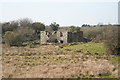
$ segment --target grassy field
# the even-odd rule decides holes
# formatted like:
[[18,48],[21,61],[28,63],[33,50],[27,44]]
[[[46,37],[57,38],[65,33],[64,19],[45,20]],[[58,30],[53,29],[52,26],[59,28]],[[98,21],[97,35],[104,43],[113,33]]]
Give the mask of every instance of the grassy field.
[[77,53],[75,52],[83,53],[96,54],[101,55],[105,54],[106,48],[105,50],[104,43],[96,43],[92,42],[90,43],[82,43],[77,45],[69,46],[63,48],[60,50],[67,51],[67,50],[71,53]]
[[103,78],[107,77],[108,78],[112,78],[117,77],[118,71],[118,67],[117,69],[118,63],[118,56],[112,55],[107,55],[105,51],[104,43],[97,43],[92,42],[88,43],[75,43],[51,45],[39,45],[32,47],[27,47],[29,46],[23,47],[8,47],[3,45],[2,66],[3,64],[3,77],[8,78],[8,77],[17,78],[59,78]]
[[[66,47],[60,49],[60,51],[62,51],[68,53],[74,53],[72,54],[77,53],[83,54],[96,55],[105,56],[106,58],[107,59],[111,61],[114,65],[117,65],[118,63],[118,57],[120,56],[114,55],[107,55],[105,45],[104,47],[104,43],[99,43],[91,42],[89,43],[82,43],[70,46],[66,46]],[[98,57],[101,58],[103,57]]]

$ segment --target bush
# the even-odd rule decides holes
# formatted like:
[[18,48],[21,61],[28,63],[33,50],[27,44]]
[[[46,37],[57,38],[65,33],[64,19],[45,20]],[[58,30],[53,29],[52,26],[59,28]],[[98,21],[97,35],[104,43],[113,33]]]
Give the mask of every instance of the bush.
[[40,33],[40,31],[44,31],[45,29],[45,25],[44,24],[39,22],[36,22],[32,24],[32,27],[38,35]]
[[59,28],[59,23],[58,25],[55,21],[54,23],[51,23],[50,26],[53,31],[57,31]]
[[104,33],[106,40],[105,45],[107,49],[107,53],[112,54],[116,54],[114,55],[118,54],[116,55],[120,54],[118,52],[119,47],[120,49],[120,44],[119,46],[120,42],[118,40],[119,38],[118,33],[119,35],[118,30],[119,27],[115,26],[113,27],[107,27],[106,32],[107,33]]
[[38,39],[38,37],[35,33],[35,30],[29,27],[22,27],[18,28],[15,32],[22,35],[24,39],[24,41],[32,41]]
[[7,31],[3,37],[5,41],[6,44],[10,46],[18,46],[22,45],[23,39],[21,35],[19,34],[13,33],[15,32]]
[[80,31],[80,27],[70,26],[68,31],[72,32],[73,33],[81,32]]
[[102,40],[102,36],[101,36],[104,31],[104,28],[100,27],[89,27],[87,28],[82,28],[83,33],[85,38],[89,39],[93,41],[97,41]]
[[94,42],[99,42],[104,41],[106,49],[107,49],[107,53],[110,54],[118,54],[119,51],[118,51],[120,47],[119,45],[120,43],[118,40],[118,37],[120,39],[118,35],[119,33],[120,35],[120,33],[117,32],[119,32],[118,29],[120,29],[120,27],[116,26],[106,26],[104,27],[94,27],[86,28],[82,28],[82,30],[84,33],[84,37],[85,37],[92,40]]

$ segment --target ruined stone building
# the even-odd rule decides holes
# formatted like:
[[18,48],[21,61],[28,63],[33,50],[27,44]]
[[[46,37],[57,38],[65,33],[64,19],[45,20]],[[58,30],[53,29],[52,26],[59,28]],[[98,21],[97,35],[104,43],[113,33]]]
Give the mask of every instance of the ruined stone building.
[[65,43],[78,42],[83,42],[84,40],[83,35],[83,31],[81,31],[77,33],[67,32],[69,31],[63,32],[57,31],[51,32],[45,31],[41,31],[41,36],[40,34],[41,38],[40,41],[41,39],[41,44],[45,44],[49,42],[61,43]]

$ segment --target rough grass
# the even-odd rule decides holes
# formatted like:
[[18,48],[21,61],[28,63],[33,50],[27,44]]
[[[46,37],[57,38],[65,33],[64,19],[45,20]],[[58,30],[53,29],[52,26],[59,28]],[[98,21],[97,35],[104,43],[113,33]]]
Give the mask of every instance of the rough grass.
[[[95,55],[97,55],[95,54],[103,56],[104,55],[106,59],[112,62],[112,64],[117,65],[118,64],[118,60],[119,56],[117,55],[107,55],[106,53],[106,49],[104,45],[105,44],[101,42],[101,43],[90,42],[88,43],[83,43],[70,46],[67,46],[60,49],[59,50],[65,53],[71,53],[76,54],[74,53],[86,54],[84,53]],[[98,59],[101,59],[101,57],[98,57]]]
[[[42,45],[34,48],[24,47],[12,47],[6,48],[8,47],[3,47],[3,52],[2,59],[3,57],[2,65],[4,66],[3,69],[4,76],[2,77],[31,77],[39,77],[41,76],[46,78],[49,77],[66,77],[90,78],[94,78],[98,77],[105,78],[103,77],[109,78],[114,77],[113,75],[117,76],[115,75],[118,73],[113,73],[114,71],[112,73],[112,75],[108,73],[107,73],[108,71],[112,71],[113,70],[112,66],[110,69],[109,67],[111,66],[118,65],[118,56],[110,55],[103,55],[104,52],[105,54],[105,48],[103,43],[96,43],[90,42],[92,43],[80,43],[72,44],[74,43],[67,44],[61,48],[59,45]],[[103,67],[98,68],[99,65],[102,65]],[[103,70],[104,68],[106,71],[102,72]],[[91,69],[91,65],[95,65],[92,67]],[[96,76],[96,71],[98,72]],[[104,75],[104,72],[106,72],[106,73]],[[92,74],[93,72],[93,75],[89,75]],[[116,66],[115,69],[117,69]],[[107,71],[106,69],[107,69],[109,70]],[[86,73],[88,72],[89,74]],[[50,74],[49,76],[47,75]],[[96,54],[97,52],[97,56]],[[94,63],[95,61],[95,64]],[[96,66],[98,67],[95,67]],[[107,65],[107,68],[106,67]],[[62,72],[59,72],[60,71]]]
[[120,56],[116,55],[114,55],[110,56],[112,55],[108,55],[108,60],[112,62],[112,64],[117,65],[118,65],[119,62],[119,58]]
[[113,78],[115,77],[110,75],[112,74],[108,73],[102,73],[104,74],[99,74],[99,77],[102,78]]
[[84,43],[76,45],[70,46],[65,47],[60,49],[62,51],[73,53],[80,52],[80,53],[84,53],[89,52],[91,54],[99,53],[97,54],[102,55],[104,53],[105,53],[106,50],[104,46],[104,43],[97,43],[91,42],[89,43]]

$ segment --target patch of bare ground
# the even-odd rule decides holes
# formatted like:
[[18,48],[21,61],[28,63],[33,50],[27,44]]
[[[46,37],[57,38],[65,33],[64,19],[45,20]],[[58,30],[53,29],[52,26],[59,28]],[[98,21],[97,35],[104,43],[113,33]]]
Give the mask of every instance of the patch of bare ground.
[[75,53],[75,54],[70,53],[64,54],[55,54],[58,50],[58,46],[52,45],[45,45],[35,48],[17,47],[8,47],[10,48],[5,47],[5,49],[3,46],[2,66],[3,64],[3,77],[8,78],[8,77],[15,78],[76,78],[82,76],[89,76],[97,78],[100,74],[104,74],[108,73],[113,76],[116,77],[118,76],[118,70],[117,66],[113,65],[110,61],[107,60],[102,58],[103,59],[97,59],[99,56],[90,55],[86,54]]

